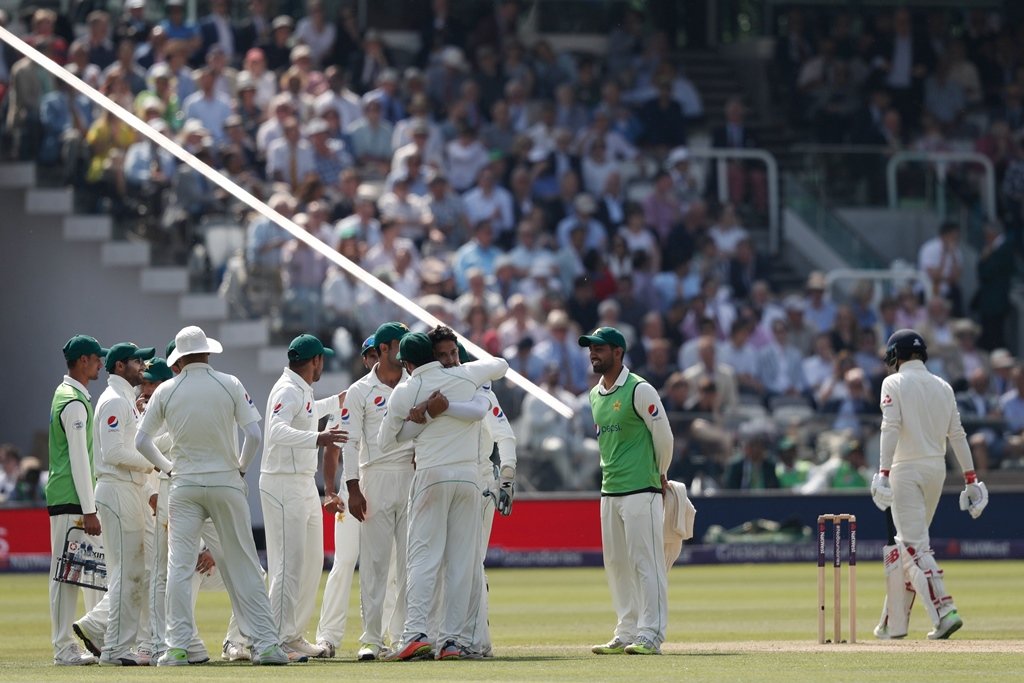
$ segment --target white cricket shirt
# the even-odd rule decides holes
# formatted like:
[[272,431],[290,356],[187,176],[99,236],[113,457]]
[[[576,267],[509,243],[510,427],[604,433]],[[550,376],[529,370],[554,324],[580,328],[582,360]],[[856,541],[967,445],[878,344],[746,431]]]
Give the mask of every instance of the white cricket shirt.
[[903,362],[898,372],[887,376],[882,384],[880,405],[882,412],[880,470],[890,470],[893,464],[926,458],[945,458],[947,437],[963,471],[973,470],[973,462],[952,389],[946,381],[932,374],[920,360]]
[[[368,373],[350,386],[346,395],[344,408],[334,413],[333,420],[349,433],[349,441],[343,445],[343,482],[359,479],[362,472],[367,468],[394,470],[412,470],[413,441],[395,444],[390,448],[382,449],[377,439],[394,389],[378,377],[376,364]],[[401,383],[409,378],[408,373],[403,370]]]
[[214,370],[208,363],[190,363],[178,376],[161,384],[151,398],[138,430],[154,438],[165,424],[172,443],[168,458],[174,463],[173,474],[203,474],[238,471],[240,466],[237,438],[237,427],[259,422],[260,415],[240,381],[234,376]]
[[337,396],[331,396],[319,401],[315,400],[312,388],[303,378],[289,368],[285,368],[281,376],[271,390],[267,405],[263,457],[260,471],[264,474],[292,474],[315,475],[318,467],[317,427],[322,413],[337,405]]
[[153,471],[153,465],[139,453],[135,446],[135,439],[140,417],[135,405],[134,389],[126,379],[112,374],[108,379],[108,386],[99,397],[94,413],[94,466],[98,480],[109,479],[130,482],[140,485],[147,483],[147,473]]

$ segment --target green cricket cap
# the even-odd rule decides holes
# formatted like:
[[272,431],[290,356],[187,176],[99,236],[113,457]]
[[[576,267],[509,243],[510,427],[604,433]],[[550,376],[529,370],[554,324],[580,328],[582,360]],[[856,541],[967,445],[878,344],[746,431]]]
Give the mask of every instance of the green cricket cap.
[[432,342],[426,334],[422,333],[409,333],[401,338],[397,360],[412,363],[417,366],[424,365],[435,360]]
[[320,355],[331,357],[335,355],[334,349],[326,348],[318,338],[310,334],[302,334],[293,339],[288,348],[288,357],[289,361],[302,361],[314,358]]
[[376,348],[375,337],[373,334],[365,339],[362,345],[361,350],[361,356],[365,357],[368,352]]
[[625,351],[628,348],[624,337],[620,331],[612,327],[599,327],[590,334],[579,337],[578,342],[581,347],[588,347],[595,344],[606,344],[612,346],[617,346],[621,348]]
[[148,382],[159,383],[173,378],[174,374],[166,362],[164,358],[155,357],[147,362],[143,375],[143,379]]
[[87,335],[76,335],[67,341],[63,348],[64,357],[68,361],[74,361],[80,357],[94,354],[102,357],[107,355],[108,349],[102,347],[96,339]]
[[460,364],[470,363],[472,359],[471,357],[461,342],[457,342],[458,355]]
[[151,347],[140,348],[136,344],[129,342],[122,342],[114,345],[108,350],[105,362],[105,367],[108,372],[113,372],[115,366],[118,361],[125,361],[133,359],[148,360],[155,356],[155,349]]
[[377,328],[373,335],[375,347],[379,347],[381,344],[388,343],[395,341],[401,341],[410,331],[408,327],[404,323],[396,322],[389,322],[383,324]]
[[176,340],[172,339],[167,345],[165,351],[165,357],[169,358],[171,354],[175,351],[176,347]]

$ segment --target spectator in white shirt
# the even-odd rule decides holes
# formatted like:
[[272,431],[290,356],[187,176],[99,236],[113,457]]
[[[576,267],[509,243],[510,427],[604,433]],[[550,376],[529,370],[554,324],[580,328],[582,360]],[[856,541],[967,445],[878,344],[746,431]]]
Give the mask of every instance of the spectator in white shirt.
[[216,76],[212,69],[206,67],[199,70],[198,85],[200,90],[187,97],[183,104],[183,112],[186,119],[198,119],[211,134],[217,144],[224,142],[224,122],[232,113],[231,103],[226,97],[215,90]]
[[709,235],[723,256],[729,259],[733,256],[740,241],[749,238],[749,232],[738,223],[735,207],[732,203],[726,203],[721,207],[717,222],[709,230]]
[[751,325],[747,320],[740,319],[733,323],[730,332],[729,339],[721,347],[719,351],[720,361],[732,367],[735,371],[739,390],[744,394],[758,396],[763,395],[764,388],[759,378],[757,356],[756,351],[750,343]]
[[476,129],[467,124],[463,123],[458,126],[456,139],[446,145],[447,173],[451,186],[458,192],[463,193],[470,189],[482,170],[489,164],[490,160],[487,150],[477,138]]
[[513,202],[511,193],[503,187],[497,184],[494,169],[485,166],[479,173],[477,185],[463,196],[463,201],[469,222],[473,224],[485,219],[490,220],[497,241],[501,241],[501,236],[514,229]]
[[597,208],[595,200],[588,194],[584,193],[577,196],[573,203],[574,215],[568,216],[559,223],[556,229],[556,235],[558,243],[563,249],[570,245],[570,234],[577,225],[584,229],[584,249],[603,251],[607,242],[607,232],[602,224],[593,218]]
[[422,199],[409,191],[409,178],[406,173],[401,172],[393,178],[392,190],[386,193],[379,199],[378,206],[383,219],[398,222],[400,235],[417,243],[422,242],[426,236],[427,214]]
[[821,333],[815,338],[813,355],[804,359],[802,364],[804,375],[809,390],[816,394],[823,384],[833,376],[835,358],[830,333]]
[[322,0],[309,0],[307,4],[307,15],[299,20],[296,27],[295,36],[296,41],[306,45],[310,48],[311,58],[315,66],[319,67],[329,55],[333,48],[336,36],[336,25],[332,22],[327,22]]
[[294,190],[310,174],[315,174],[316,168],[314,160],[313,149],[309,142],[301,137],[298,120],[291,116],[283,124],[283,137],[273,142],[267,150],[266,174],[271,180],[286,182]]
[[938,236],[927,241],[921,247],[918,254],[918,268],[927,274],[930,282],[932,296],[941,296],[948,299],[952,304],[952,315],[959,318],[962,313],[961,308],[959,282],[962,271],[962,254],[960,244],[960,230],[958,224],[947,221],[940,226]]

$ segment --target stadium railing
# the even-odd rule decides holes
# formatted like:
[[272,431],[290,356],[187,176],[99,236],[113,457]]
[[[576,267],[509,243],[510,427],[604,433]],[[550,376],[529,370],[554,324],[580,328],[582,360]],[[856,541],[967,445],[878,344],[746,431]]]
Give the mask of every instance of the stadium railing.
[[959,151],[902,151],[892,154],[887,163],[886,170],[887,191],[889,206],[896,209],[899,205],[898,170],[902,164],[913,162],[924,162],[932,166],[939,186],[936,196],[940,216],[946,217],[946,185],[951,163],[964,162],[981,165],[984,170],[984,180],[980,188],[986,217],[993,221],[997,216],[995,185],[995,170],[992,161],[985,155],[977,152]]

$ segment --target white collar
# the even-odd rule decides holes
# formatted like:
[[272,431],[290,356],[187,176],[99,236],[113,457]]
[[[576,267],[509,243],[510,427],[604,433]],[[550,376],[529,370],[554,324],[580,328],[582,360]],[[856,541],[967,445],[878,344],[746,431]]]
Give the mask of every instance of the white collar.
[[610,393],[619,387],[623,386],[628,378],[629,374],[628,368],[624,365],[623,365],[622,369],[611,387],[606,390],[604,386],[603,377],[598,382],[599,393],[604,394]]
[[64,375],[63,382],[64,383],[69,385],[85,394],[86,397],[91,399],[91,396],[86,386],[74,379],[69,375]]

